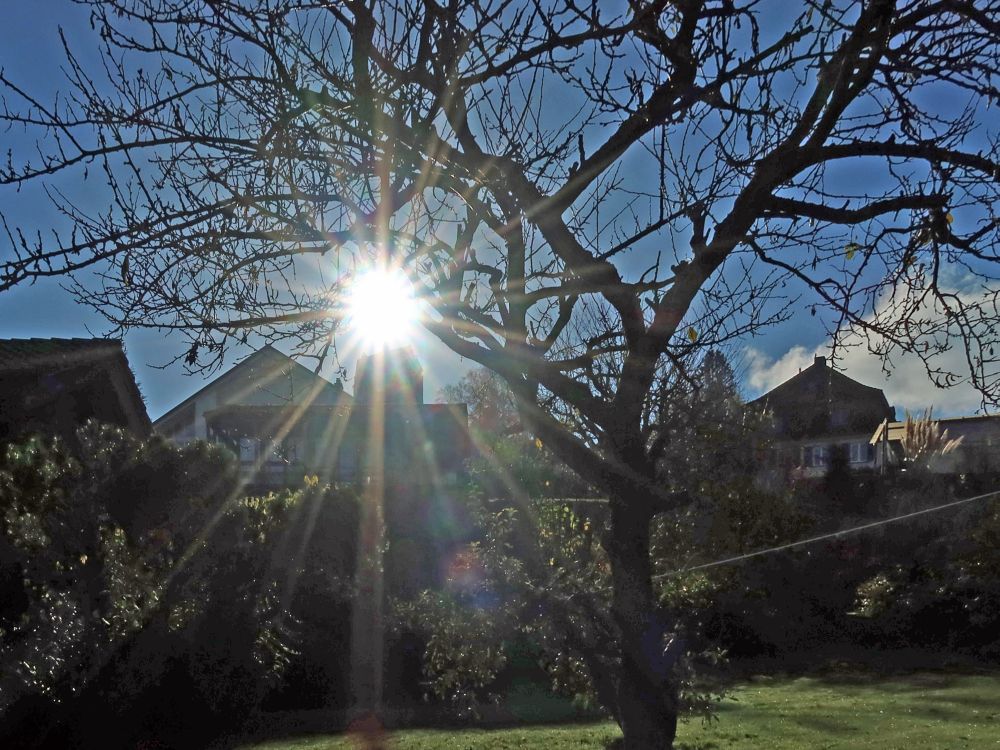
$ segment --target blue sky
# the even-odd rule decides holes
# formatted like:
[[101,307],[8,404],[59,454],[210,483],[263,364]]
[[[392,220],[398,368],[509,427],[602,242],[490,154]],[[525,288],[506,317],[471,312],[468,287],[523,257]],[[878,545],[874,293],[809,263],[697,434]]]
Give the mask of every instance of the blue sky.
[[[66,0],[33,0],[32,2],[6,2],[0,26],[0,66],[28,90],[44,94],[58,91],[62,54],[57,28],[61,25],[75,50],[87,58],[92,45],[86,10]],[[0,294],[0,337],[53,336],[100,336],[108,330],[108,324],[94,311],[75,303],[55,280]],[[825,354],[828,341],[820,316],[800,315],[733,350],[730,355],[742,360],[746,395],[753,396],[777,384],[810,362],[815,354]],[[154,419],[203,385],[206,377],[186,375],[179,364],[159,369],[186,348],[183,341],[151,331],[133,331],[125,339],[128,356]],[[914,409],[936,403],[940,414],[972,413],[979,403],[974,393],[959,389],[946,396],[936,391],[914,362],[898,361],[893,376],[887,379],[879,362],[859,351],[848,352],[844,361],[847,373],[870,385],[885,388],[889,402]],[[19,194],[0,188],[0,210],[13,224],[41,228],[61,225],[61,220],[39,189],[26,189]],[[458,359],[429,336],[423,335],[416,344],[427,370],[427,396],[432,399],[441,386],[457,380],[471,365]],[[3,133],[4,145],[23,146],[29,142],[17,133]]]
[[[59,91],[63,54],[58,32],[61,25],[74,52],[86,58],[92,46],[87,10],[66,0],[33,0],[5,3],[0,26],[0,67],[29,91],[45,94]],[[96,311],[75,302],[59,281],[50,279],[32,286],[24,286],[0,295],[0,337],[82,337],[101,336],[110,329],[107,323]],[[186,349],[185,343],[178,338],[147,330],[136,330],[126,335],[125,343],[128,356],[153,419],[164,413],[217,375],[187,375],[180,364],[161,369]],[[0,210],[11,223],[41,229],[64,224],[40,189],[28,187],[16,194],[12,190],[0,188]],[[426,333],[415,342],[426,370],[426,397],[433,400],[442,386],[455,382],[471,367]],[[7,131],[1,138],[5,146],[30,146],[31,142],[20,133]],[[233,349],[232,362],[250,353],[253,349]],[[350,375],[354,364],[347,360],[344,364]]]

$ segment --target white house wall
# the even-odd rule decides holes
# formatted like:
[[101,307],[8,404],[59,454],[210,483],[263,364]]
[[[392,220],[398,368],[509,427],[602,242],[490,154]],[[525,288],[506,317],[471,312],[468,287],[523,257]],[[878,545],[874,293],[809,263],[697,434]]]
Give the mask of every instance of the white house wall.
[[308,403],[318,405],[336,405],[343,393],[333,385],[274,349],[265,348],[230,370],[193,397],[192,402],[193,410],[187,409],[169,419],[163,427],[165,434],[181,444],[196,439],[207,439],[206,413],[226,405],[273,406]]

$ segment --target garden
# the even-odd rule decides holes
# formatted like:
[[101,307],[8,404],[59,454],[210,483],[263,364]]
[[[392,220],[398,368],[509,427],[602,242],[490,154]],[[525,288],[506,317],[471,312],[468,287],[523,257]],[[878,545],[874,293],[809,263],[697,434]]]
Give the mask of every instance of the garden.
[[[797,750],[805,748],[867,750],[935,750],[990,747],[1000,744],[1000,674],[962,671],[915,672],[907,675],[885,678],[866,672],[838,670],[816,677],[758,677],[738,685],[718,707],[718,720],[682,722],[678,732],[677,750]],[[608,747],[621,733],[611,722],[490,729],[441,730],[423,729],[386,733],[382,747],[398,750],[460,750],[535,748],[550,750],[579,750]],[[366,746],[358,735],[315,735],[243,745],[239,750],[352,750]]]

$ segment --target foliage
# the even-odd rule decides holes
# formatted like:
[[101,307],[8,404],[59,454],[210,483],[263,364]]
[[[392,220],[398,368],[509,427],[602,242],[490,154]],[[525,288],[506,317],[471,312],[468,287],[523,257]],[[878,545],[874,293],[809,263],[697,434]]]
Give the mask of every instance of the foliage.
[[[80,431],[81,452],[77,459],[57,440],[34,439],[7,447],[0,466],[0,505],[3,511],[2,537],[10,554],[5,563],[19,570],[21,579],[11,593],[26,598],[22,611],[7,613],[2,641],[3,685],[0,689],[0,708],[6,707],[24,691],[37,691],[59,702],[80,691],[101,666],[107,652],[102,644],[119,644],[160,606],[171,562],[190,539],[196,514],[205,519],[223,500],[236,479],[226,456],[200,445],[180,452],[155,439],[143,444],[115,429],[91,424]],[[188,517],[170,514],[171,504],[187,504],[192,512]]]
[[481,498],[514,500],[550,498],[593,497],[596,490],[562,462],[539,440],[526,434],[503,435],[481,433],[478,437],[476,455],[467,463],[468,491]]
[[656,419],[650,431],[651,451],[660,457],[657,466],[658,479],[674,489],[686,491],[697,497],[707,496],[710,502],[730,480],[754,474],[760,456],[766,448],[765,417],[745,407],[732,366],[725,355],[719,349],[710,349],[701,357],[688,357],[683,368],[678,368],[663,376],[654,392]]
[[[586,694],[592,690],[581,659],[580,646],[607,652],[611,642],[601,643],[602,623],[593,623],[592,596],[606,597],[606,563],[596,554],[591,523],[577,518],[568,507],[536,501],[517,510],[509,507],[493,509],[475,502],[483,536],[462,553],[463,565],[453,570],[443,594],[426,592],[415,602],[399,606],[409,623],[428,638],[423,665],[435,693],[468,711],[476,697],[496,698],[483,692],[497,677],[506,662],[505,648],[521,636],[538,646],[557,691]],[[464,637],[473,633],[480,636],[472,641]]]
[[[556,500],[532,501],[520,507],[495,507],[472,500],[476,505],[482,538],[461,553],[462,564],[454,567],[443,592],[425,592],[413,602],[398,602],[395,609],[401,625],[422,633],[426,644],[423,663],[429,690],[436,698],[447,701],[461,713],[475,713],[478,702],[499,700],[496,681],[508,661],[510,647],[519,640],[531,644],[556,693],[571,697],[582,707],[600,706],[616,712],[614,677],[617,629],[608,612],[611,585],[608,558],[601,545],[606,514],[600,505],[573,506]],[[675,667],[682,685],[686,711],[709,716],[722,693],[695,665],[717,662],[720,654],[709,646],[683,655]],[[664,589],[664,605],[679,609],[694,605],[694,600]],[[689,633],[671,633],[679,647]],[[661,652],[671,645],[666,640],[658,647]]]
[[931,463],[935,458],[953,453],[962,443],[963,437],[949,439],[947,430],[941,430],[940,423],[933,420],[932,409],[928,408],[921,417],[915,418],[906,411],[903,435],[900,441],[904,457],[909,467],[920,472],[930,471]]
[[[90,424],[79,431],[80,451],[73,457],[58,440],[36,439],[8,447],[0,465],[0,544],[7,553],[3,566],[19,570],[19,576],[5,579],[20,607],[5,610],[0,633],[0,711],[9,710],[8,725],[25,747],[43,738],[31,735],[47,728],[30,725],[40,698],[53,708],[48,743],[68,742],[68,737],[112,720],[124,742],[135,732],[217,732],[240,721],[281,678],[294,654],[296,619],[289,611],[290,583],[302,575],[304,557],[276,558],[310,506],[323,502],[326,492],[317,487],[258,498],[240,498],[238,477],[230,454],[201,442],[179,448],[157,437],[142,442],[115,428]],[[190,714],[180,724],[173,712]],[[338,571],[319,571],[327,578]]]
[[[689,572],[683,569],[730,558],[801,538],[813,528],[813,519],[801,512],[791,495],[762,490],[749,478],[736,479],[711,486],[711,504],[705,504],[678,521],[662,518],[654,522],[653,550],[660,575],[660,598],[678,611],[699,649],[722,649],[727,656],[742,657],[793,646],[813,624],[813,617],[803,611],[809,602],[823,597],[823,586],[816,586],[819,557],[807,558],[785,554],[778,558],[751,559]],[[678,545],[677,539],[691,540]],[[827,575],[827,584],[835,581]]]
[[994,660],[1000,657],[1000,638],[994,626],[1000,617],[1000,557],[996,543],[1000,535],[1000,513],[994,501],[986,508],[971,508],[945,524],[926,522],[923,529],[910,532],[900,544],[906,551],[857,587],[857,612],[869,619],[868,632],[883,642],[892,645],[910,644],[974,652]]
[[468,490],[478,497],[513,499],[561,497],[592,497],[596,490],[562,461],[538,438],[525,430],[518,414],[515,396],[509,386],[496,373],[484,368],[469,371],[457,384],[442,389],[442,398],[469,404],[470,426],[475,446],[475,455],[467,464]]
[[[458,593],[424,591],[413,601],[397,604],[394,615],[397,627],[410,629],[426,636],[422,664],[427,679],[426,688],[437,700],[447,703],[459,718],[476,717],[479,704],[498,701],[500,696],[490,690],[507,661],[504,643],[514,631],[507,619],[507,613],[484,586],[476,586],[477,590]],[[483,598],[490,598],[490,606],[484,606]]]
[[972,526],[971,535],[971,544],[960,552],[956,557],[963,570],[970,574],[1000,580],[1000,504],[994,499],[987,506],[984,512],[967,525]]
[[513,435],[522,431],[515,398],[510,389],[500,376],[485,368],[476,368],[467,373],[457,383],[443,387],[441,394],[442,400],[467,404],[469,408],[470,425],[476,434],[484,437],[493,436]]
[[659,394],[661,422],[657,427],[669,443],[663,450],[662,478],[677,490],[684,490],[693,496],[693,504],[682,512],[660,514],[652,523],[651,554],[658,577],[659,602],[673,611],[701,650],[716,648],[742,655],[774,637],[773,613],[794,600],[782,590],[790,582],[765,575],[761,566],[736,564],[683,573],[687,568],[784,543],[801,537],[813,524],[786,489],[768,490],[757,485],[760,460],[769,448],[767,416],[744,406],[731,365],[722,353],[713,349],[691,368],[690,382],[666,383]]

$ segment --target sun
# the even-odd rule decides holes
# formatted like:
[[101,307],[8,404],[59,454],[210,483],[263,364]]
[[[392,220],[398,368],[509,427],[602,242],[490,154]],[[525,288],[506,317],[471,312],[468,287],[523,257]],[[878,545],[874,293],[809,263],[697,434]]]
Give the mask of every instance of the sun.
[[399,269],[372,269],[356,276],[351,284],[347,301],[347,322],[353,334],[358,337],[361,343],[371,349],[389,348],[401,345],[411,340],[420,316],[420,311],[412,284]]

